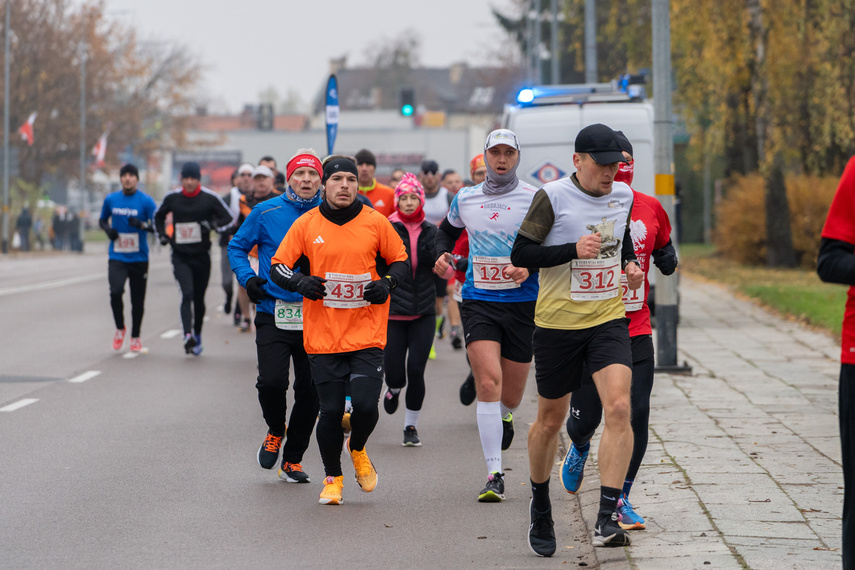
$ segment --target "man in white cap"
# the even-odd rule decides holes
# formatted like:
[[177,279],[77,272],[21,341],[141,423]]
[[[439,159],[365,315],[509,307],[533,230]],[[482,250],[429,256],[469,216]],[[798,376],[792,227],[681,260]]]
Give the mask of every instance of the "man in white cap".
[[[242,163],[233,175],[233,185],[229,192],[222,197],[227,206],[236,218],[240,211],[240,198],[251,191],[253,165],[249,163]],[[226,296],[224,311],[227,315],[231,312],[233,293],[233,274],[228,260],[227,249],[228,243],[237,228],[232,231],[225,231],[220,236],[221,258],[221,268],[222,286]],[[240,315],[238,310],[235,315]]]
[[520,146],[515,134],[506,128],[490,132],[485,144],[486,180],[478,185],[461,189],[453,199],[448,216],[442,221],[436,240],[437,259],[435,269],[438,275],[445,276],[451,263],[454,244],[465,228],[469,232],[469,263],[462,291],[461,317],[464,325],[466,346],[477,388],[477,419],[483,452],[487,463],[488,482],[477,498],[481,502],[498,502],[504,500],[504,484],[502,468],[502,451],[510,447],[514,433],[512,413],[521,402],[532,358],[533,321],[538,290],[538,277],[527,268],[514,266],[509,259],[518,230],[538,189],[519,180],[516,173],[519,162]]

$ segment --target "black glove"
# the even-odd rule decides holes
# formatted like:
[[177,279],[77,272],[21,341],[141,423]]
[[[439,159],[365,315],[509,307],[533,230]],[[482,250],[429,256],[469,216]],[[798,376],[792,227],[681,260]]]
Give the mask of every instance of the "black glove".
[[372,304],[382,304],[388,299],[391,289],[391,281],[385,277],[377,280],[372,281],[365,286],[363,292],[363,299]]
[[675,270],[678,264],[678,259],[672,245],[669,244],[661,249],[655,250],[652,252],[653,262],[663,275],[671,275]]
[[169,237],[166,235],[161,235],[159,239],[161,245],[164,246],[168,245],[170,241]]
[[142,229],[143,225],[138,218],[134,217],[129,217],[128,220],[128,224],[132,227],[138,229]]
[[116,229],[111,227],[106,232],[108,236],[111,241],[115,241],[119,237],[119,233]]
[[326,292],[324,284],[326,279],[310,275],[304,275],[300,273],[295,273],[290,281],[294,292],[296,292],[310,300],[318,300],[326,296]]
[[245,287],[248,297],[253,303],[258,304],[267,298],[264,290],[263,285],[267,283],[267,279],[264,279],[257,276],[253,276],[247,280]]
[[468,265],[468,256],[453,255],[452,266],[454,270],[462,272],[466,272]]

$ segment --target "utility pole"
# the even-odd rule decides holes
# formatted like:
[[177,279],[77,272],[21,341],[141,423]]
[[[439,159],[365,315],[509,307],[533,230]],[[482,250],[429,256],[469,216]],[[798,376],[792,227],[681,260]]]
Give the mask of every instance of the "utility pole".
[[[655,193],[672,223],[671,241],[677,243],[675,212],[675,186],[673,170],[673,133],[670,22],[670,0],[652,0],[652,25],[654,112],[654,155]],[[681,367],[677,365],[678,296],[676,275],[664,276],[660,274],[657,278],[655,297],[657,344],[657,371],[688,374],[691,370],[685,362]]]
[[533,8],[534,0],[530,0],[526,2],[525,8],[526,28],[526,75],[528,84],[533,86],[534,82],[533,69],[533,55],[534,51],[533,44],[534,33],[533,18]]
[[4,29],[4,117],[3,162],[3,222],[2,253],[8,253],[9,235],[9,170],[10,166],[9,153],[9,92],[10,58],[9,54],[10,48],[10,22],[11,0],[6,0],[5,22]]
[[558,18],[559,14],[558,9],[558,0],[551,0],[551,10],[552,14],[551,27],[551,83],[554,85],[560,85],[560,58],[558,34],[559,33]]
[[534,0],[534,21],[535,29],[533,50],[535,67],[534,76],[535,84],[540,85],[543,83],[542,78],[542,61],[541,54],[542,32],[541,5],[541,0]]
[[586,83],[596,83],[598,75],[597,66],[596,20],[596,0],[586,0],[585,9],[585,79]]
[[[87,53],[85,39],[81,39],[79,45],[81,64],[81,91],[80,114],[80,138],[79,161],[79,187],[81,194],[81,200],[82,206],[79,218],[81,226],[81,236],[84,234],[85,226],[85,220],[88,215],[89,206],[88,203],[88,192],[85,181],[85,171],[86,133],[86,71]],[[86,240],[81,237],[81,243]]]

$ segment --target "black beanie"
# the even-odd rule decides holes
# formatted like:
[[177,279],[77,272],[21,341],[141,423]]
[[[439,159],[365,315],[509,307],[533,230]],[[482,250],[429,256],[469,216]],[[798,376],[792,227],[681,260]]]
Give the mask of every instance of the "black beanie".
[[185,162],[182,167],[181,174],[181,179],[187,178],[191,178],[201,180],[201,172],[199,164],[195,162]]
[[131,174],[135,176],[139,181],[139,172],[136,166],[130,163],[123,165],[120,171],[120,178],[126,174]]
[[374,154],[370,150],[366,149],[363,149],[355,154],[355,157],[357,165],[362,164],[368,164],[372,165],[376,167],[376,159]]
[[332,175],[337,172],[348,172],[358,176],[358,172],[356,166],[353,161],[348,158],[342,158],[344,157],[331,160],[324,166],[323,171],[322,182],[325,184]]

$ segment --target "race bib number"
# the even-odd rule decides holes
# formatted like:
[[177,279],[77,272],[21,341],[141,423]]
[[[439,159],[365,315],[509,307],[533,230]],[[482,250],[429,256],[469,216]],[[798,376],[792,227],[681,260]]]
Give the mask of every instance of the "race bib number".
[[284,330],[303,330],[303,307],[302,302],[286,302],[280,299],[276,299],[275,303],[274,314],[275,324],[277,328]]
[[488,256],[478,256],[472,255],[473,271],[473,283],[475,288],[487,290],[503,290],[521,287],[509,276],[508,272],[512,266],[509,256],[492,257]]
[[364,288],[371,280],[370,272],[359,275],[355,275],[335,273],[329,272],[324,275],[326,280],[325,287],[327,295],[323,301],[324,307],[351,309],[364,307],[369,305],[369,302],[363,299],[363,292]]
[[117,239],[113,243],[113,251],[116,253],[134,253],[139,252],[139,233],[134,232],[132,233],[120,233]]
[[200,243],[202,240],[202,236],[201,225],[196,222],[189,222],[185,223],[176,223],[174,227],[175,244],[185,244]]
[[630,290],[628,287],[628,283],[626,275],[622,273],[621,275],[622,299],[627,312],[639,311],[643,306],[645,285],[643,281],[641,286],[635,290]]
[[619,257],[602,259],[576,259],[571,261],[571,287],[570,298],[574,301],[597,301],[611,298],[621,295]]
[[462,303],[462,290],[463,284],[459,281],[455,280],[454,289],[452,294],[452,298],[458,303]]

